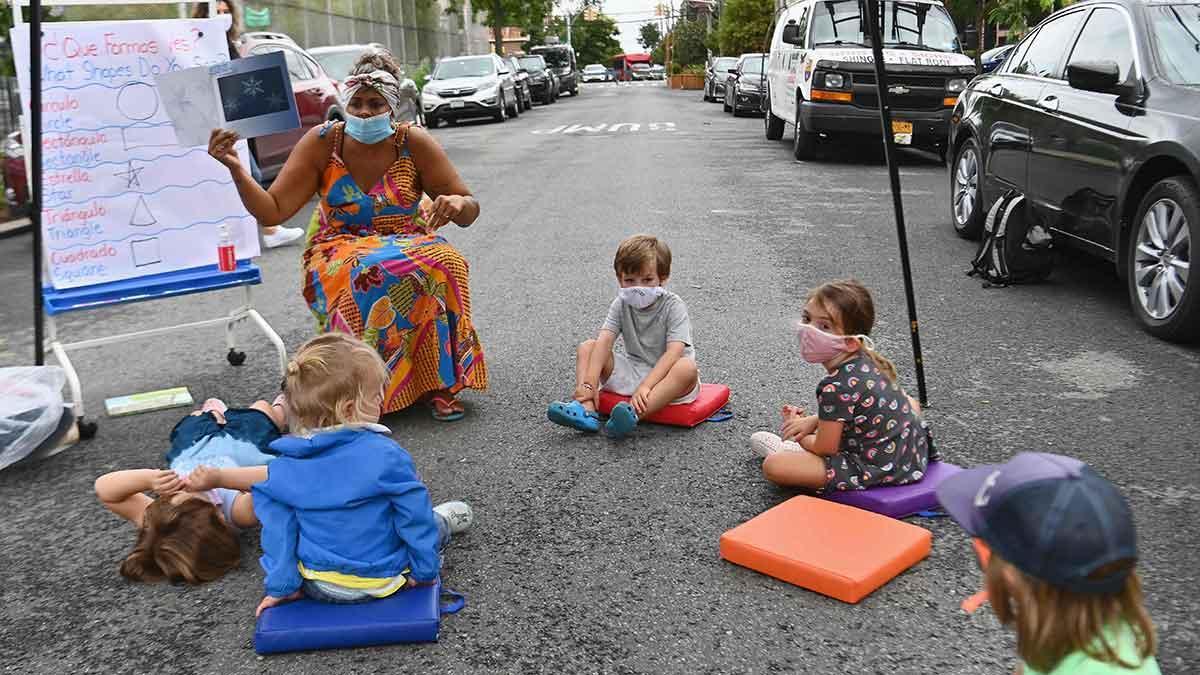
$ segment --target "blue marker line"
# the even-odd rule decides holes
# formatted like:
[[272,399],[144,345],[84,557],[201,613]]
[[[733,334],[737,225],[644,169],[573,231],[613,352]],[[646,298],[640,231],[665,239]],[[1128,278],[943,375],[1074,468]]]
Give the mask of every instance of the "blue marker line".
[[234,220],[244,220],[254,218],[250,215],[244,216],[234,216],[208,221],[198,221],[184,226],[165,228],[151,232],[134,232],[122,238],[83,243],[76,243],[58,247],[48,246],[49,250],[56,251],[63,251],[77,248],[90,247],[108,243],[119,243],[135,237],[156,236],[166,232],[186,230],[196,226],[205,225],[213,225]]
[[96,128],[90,128],[86,129],[80,128],[74,128],[64,131],[57,130],[43,131],[43,135],[52,134],[65,134],[81,132],[94,132],[109,129],[155,128],[172,125],[170,121],[156,123],[138,122],[127,125],[109,125]]
[[111,199],[122,196],[129,195],[134,195],[151,196],[168,189],[178,188],[189,189],[194,188],[207,183],[212,183],[222,185],[233,185],[233,180],[223,181],[215,179],[206,179],[191,185],[167,185],[151,192],[140,192],[128,190],[110,195],[100,195],[76,201],[55,203],[46,205],[44,209],[52,209],[64,206],[83,204],[99,200]]
[[[181,154],[173,154],[167,153],[147,158],[132,157],[127,159],[99,162],[95,164],[82,166],[77,167],[85,170],[98,168],[107,165],[125,165],[130,161],[147,162],[147,163],[166,158],[182,158],[197,152],[207,154],[207,148],[197,147]],[[65,167],[46,167],[50,170],[65,170],[76,168],[77,164]]]
[[113,85],[97,82],[88,83],[76,86],[57,85],[48,87],[43,86],[42,91],[45,92],[59,89],[73,91],[93,86],[98,86],[110,89],[120,89],[129,84],[138,83],[147,84],[140,80],[132,80],[121,85]]

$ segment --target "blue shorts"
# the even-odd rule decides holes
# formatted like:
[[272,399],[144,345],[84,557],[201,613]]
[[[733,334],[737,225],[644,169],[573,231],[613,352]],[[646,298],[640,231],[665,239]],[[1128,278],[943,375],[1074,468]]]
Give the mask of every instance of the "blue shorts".
[[241,441],[236,445],[249,444],[260,452],[273,454],[269,449],[269,444],[281,436],[280,432],[269,416],[260,410],[230,408],[224,414],[227,423],[223,426],[218,424],[214,415],[208,412],[183,418],[173,429],[170,436],[171,446],[165,457],[169,465],[185,452],[209,440]]

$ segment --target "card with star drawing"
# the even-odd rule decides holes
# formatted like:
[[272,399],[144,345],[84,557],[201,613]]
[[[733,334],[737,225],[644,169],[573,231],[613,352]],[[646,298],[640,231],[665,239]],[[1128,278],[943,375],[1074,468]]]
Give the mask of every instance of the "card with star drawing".
[[301,126],[285,58],[281,50],[268,53],[204,67],[183,70],[158,76],[156,81],[180,145],[187,147],[207,145],[212,128],[222,128],[236,131],[244,139],[291,131]]

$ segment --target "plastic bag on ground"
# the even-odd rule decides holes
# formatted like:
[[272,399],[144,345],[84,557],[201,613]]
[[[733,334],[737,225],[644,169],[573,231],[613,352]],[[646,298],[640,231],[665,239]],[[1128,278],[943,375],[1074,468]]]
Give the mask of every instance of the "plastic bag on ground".
[[63,413],[63,402],[62,389],[66,378],[63,370],[57,366],[0,368],[0,470],[26,457],[55,432]]

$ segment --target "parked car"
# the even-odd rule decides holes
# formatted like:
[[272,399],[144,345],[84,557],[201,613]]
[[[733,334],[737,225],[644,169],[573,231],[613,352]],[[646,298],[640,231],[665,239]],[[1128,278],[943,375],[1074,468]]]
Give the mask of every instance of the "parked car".
[[1015,46],[1015,44],[1008,44],[984,52],[981,56],[981,70],[985,73],[992,72],[1002,65]]
[[651,71],[652,79],[657,80],[665,80],[665,74],[666,70],[664,66],[660,64],[653,64],[651,67]]
[[555,69],[559,79],[559,93],[570,93],[573,97],[578,95],[581,76],[576,63],[576,53],[570,45],[552,44],[533,47],[529,52],[543,56],[549,66]]
[[422,98],[427,125],[435,129],[440,121],[454,122],[466,118],[491,117],[500,122],[519,115],[519,100],[511,70],[498,55],[490,54],[477,56],[464,56],[441,59],[435,66],[422,92]]
[[752,53],[743,55],[736,61],[736,66],[729,71],[724,88],[724,111],[732,113],[736,117],[746,112],[761,113],[762,92],[765,87],[765,54]]
[[28,216],[30,211],[27,176],[21,131],[17,130],[12,132],[5,138],[2,149],[3,161],[3,177],[5,188],[5,197],[10,217],[19,217]]
[[718,57],[711,60],[706,66],[703,95],[704,102],[723,100],[725,83],[729,70],[736,66],[738,59],[734,57]]
[[[766,139],[781,140],[785,125],[794,126],[793,156],[801,161],[814,158],[819,140],[845,134],[879,138],[881,133],[873,56],[861,13],[866,4],[856,0],[799,0],[778,12],[767,69],[764,128]],[[957,28],[940,0],[881,0],[882,32],[886,41],[881,45],[888,73],[893,137],[898,145],[915,145],[945,153],[949,119],[957,97],[977,71],[973,61],[961,52]]]
[[301,125],[295,130],[255,138],[251,146],[265,181],[277,175],[294,147],[309,129],[332,119],[344,119],[337,86],[324,71],[317,61],[288,36],[280,33],[252,32],[244,35],[237,45],[242,56],[252,56],[278,51],[283,53],[296,102]]
[[546,62],[542,56],[538,55],[518,56],[519,63],[529,72],[531,94],[540,104],[550,104],[557,100],[559,88],[559,80],[556,72]]
[[[349,75],[354,66],[363,55],[372,52],[378,52],[391,56],[390,49],[379,43],[369,43],[319,47],[313,48],[307,51],[320,65],[325,72],[335,83],[340,91],[344,81]],[[414,82],[408,78],[402,78],[401,83],[401,94],[407,98],[401,103],[406,109],[395,112],[398,120],[410,119],[424,125],[420,94]]]
[[366,44],[350,44],[309,48],[308,53],[317,61],[328,76],[340,85],[348,76],[356,63],[367,52],[377,51],[391,54],[386,46],[379,43],[370,43]]
[[646,81],[652,79],[651,66],[649,63],[634,63],[630,65],[631,80],[636,81]]
[[1196,52],[1200,30],[1200,4],[1193,0],[1172,3],[1155,0],[1098,0],[1077,4],[1053,14],[1021,41],[1001,69],[975,79],[961,96],[952,116],[951,215],[955,230],[964,237],[979,237],[987,210],[1005,191],[1016,190],[1026,196],[1029,217],[1049,228],[1059,242],[1084,249],[1114,264],[1127,286],[1134,313],[1149,332],[1165,339],[1182,341],[1200,338],[1200,277],[1190,277],[1190,266],[1200,248],[1200,60]]
[[533,100],[529,71],[521,65],[519,60],[515,55],[504,59],[512,74],[521,109],[525,112],[533,108]]
[[586,83],[591,82],[603,82],[609,80],[608,70],[605,66],[598,64],[590,64],[583,69],[582,74],[582,82]]

